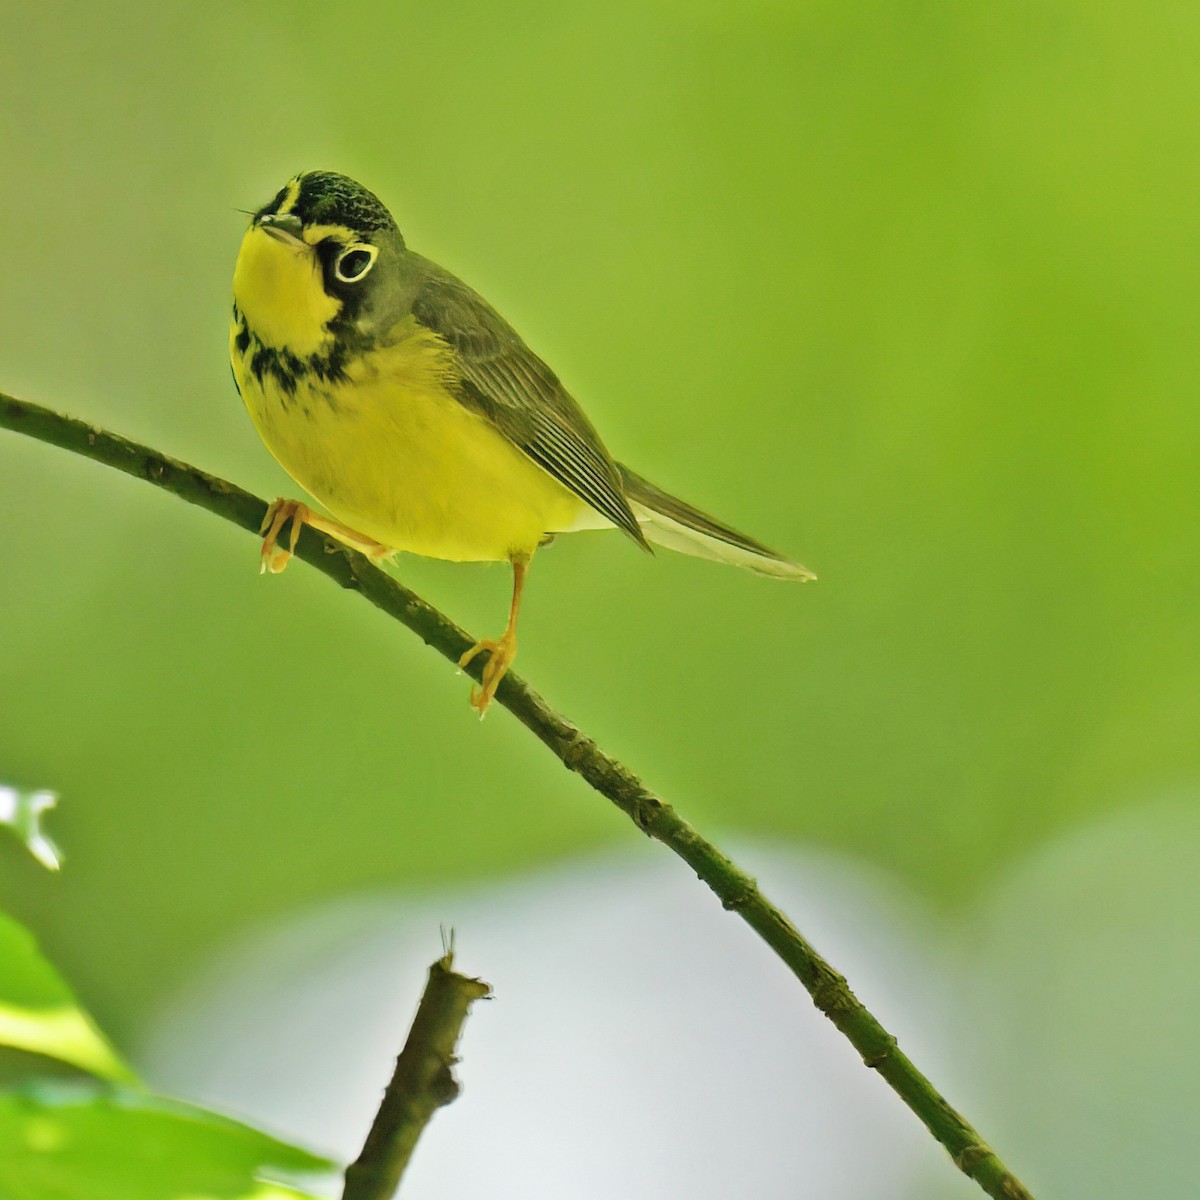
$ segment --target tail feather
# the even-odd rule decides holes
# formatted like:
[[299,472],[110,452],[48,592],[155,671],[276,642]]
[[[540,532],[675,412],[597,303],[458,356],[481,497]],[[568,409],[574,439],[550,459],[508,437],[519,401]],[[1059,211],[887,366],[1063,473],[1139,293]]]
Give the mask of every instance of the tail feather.
[[770,577],[800,581],[814,580],[816,576],[808,569],[660,489],[622,464],[618,464],[626,496],[648,539],[667,548],[698,557],[739,566]]

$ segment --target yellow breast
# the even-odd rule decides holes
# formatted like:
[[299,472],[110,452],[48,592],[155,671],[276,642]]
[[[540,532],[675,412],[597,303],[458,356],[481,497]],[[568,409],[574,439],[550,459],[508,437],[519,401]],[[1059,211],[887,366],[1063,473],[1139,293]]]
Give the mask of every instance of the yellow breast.
[[587,506],[503,437],[489,422],[465,408],[446,387],[453,360],[444,342],[410,318],[386,344],[345,365],[346,379],[333,383],[299,372],[292,391],[239,341],[237,325],[231,334],[231,359],[240,391],[264,443],[292,478],[346,524],[384,544],[423,555],[460,561],[498,560],[533,551],[547,533],[570,528]]

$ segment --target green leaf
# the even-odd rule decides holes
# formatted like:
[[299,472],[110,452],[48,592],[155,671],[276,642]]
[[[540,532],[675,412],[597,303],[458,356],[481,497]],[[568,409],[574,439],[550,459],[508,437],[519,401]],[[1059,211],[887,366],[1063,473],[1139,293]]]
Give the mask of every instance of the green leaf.
[[58,798],[54,793],[43,790],[25,792],[0,784],[0,825],[10,827],[35,859],[49,870],[56,871],[61,867],[61,854],[55,845],[41,829],[41,819],[44,813],[55,807]]
[[310,1200],[309,1196],[275,1182],[286,1177],[330,1171],[330,1162],[230,1119],[137,1091],[93,1085],[69,1087],[43,1085],[16,1093],[0,1094],[0,1195],[6,1200],[200,1200]]
[[135,1082],[134,1076],[79,1004],[68,986],[41,954],[32,935],[12,919],[0,913],[0,1045],[57,1058],[96,1075],[116,1082]]

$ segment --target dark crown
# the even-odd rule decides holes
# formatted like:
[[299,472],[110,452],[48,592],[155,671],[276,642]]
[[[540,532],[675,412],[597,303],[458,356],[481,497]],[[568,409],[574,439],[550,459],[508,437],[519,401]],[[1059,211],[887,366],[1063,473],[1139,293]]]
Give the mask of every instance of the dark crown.
[[382,230],[398,232],[396,224],[387,209],[373,193],[347,176],[327,171],[312,171],[301,174],[299,195],[292,209],[305,225],[322,224],[340,225],[364,235],[369,235]]

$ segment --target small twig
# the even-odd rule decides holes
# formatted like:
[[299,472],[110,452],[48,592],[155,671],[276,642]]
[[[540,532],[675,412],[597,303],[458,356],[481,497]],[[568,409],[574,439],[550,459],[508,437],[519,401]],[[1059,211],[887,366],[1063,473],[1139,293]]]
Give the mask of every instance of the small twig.
[[420,1136],[436,1109],[455,1100],[460,1088],[453,1075],[454,1051],[471,1004],[491,994],[489,984],[453,972],[452,950],[430,966],[428,981],[407,1039],[359,1157],[346,1170],[342,1200],[391,1200]]
[[[666,845],[695,871],[727,908],[753,928],[808,990],[812,1000],[945,1148],[957,1166],[995,1200],[1033,1200],[1028,1191],[960,1113],[945,1100],[850,989],[845,979],[807,942],[782,911],[766,899],[753,881],[627,768],[555,711],[515,673],[507,674],[494,697],[551,750],[563,763],[621,809],[642,831]],[[72,418],[0,393],[0,426],[67,449],[147,481],[257,534],[267,504],[232,484],[151,449]],[[355,590],[455,663],[475,642],[431,605],[358,554],[305,527],[297,547],[297,556],[347,589]],[[484,664],[478,659],[466,671],[478,681]]]

